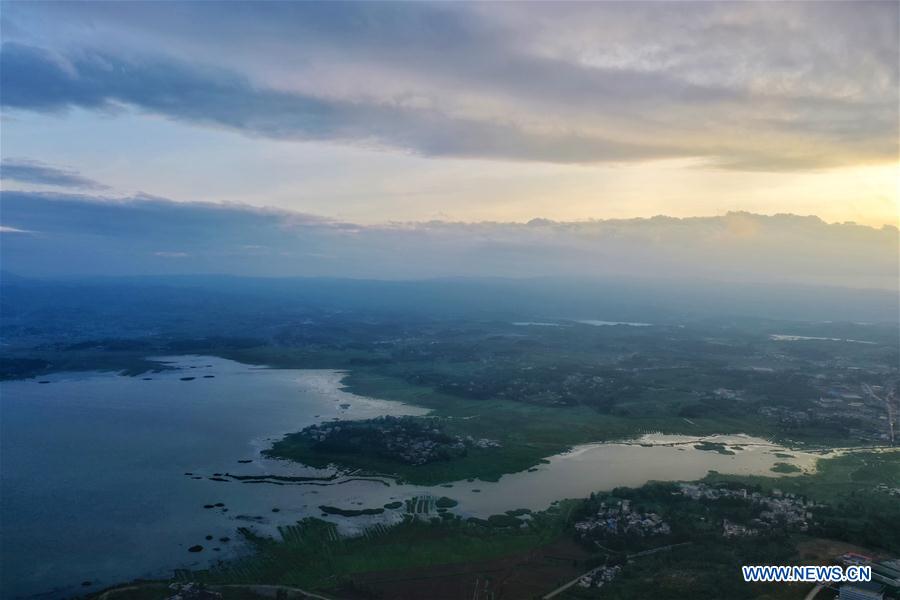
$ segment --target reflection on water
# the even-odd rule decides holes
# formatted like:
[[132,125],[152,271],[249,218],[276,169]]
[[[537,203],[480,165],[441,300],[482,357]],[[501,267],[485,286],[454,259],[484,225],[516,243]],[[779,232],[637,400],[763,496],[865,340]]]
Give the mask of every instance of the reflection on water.
[[[235,541],[236,528],[251,522],[241,517],[263,517],[267,523],[295,519],[317,501],[305,488],[218,482],[206,478],[224,472],[265,472],[273,470],[256,460],[257,452],[269,443],[265,440],[325,419],[374,417],[383,414],[423,414],[423,409],[353,396],[340,390],[341,372],[330,371],[271,370],[208,357],[180,357],[173,371],[132,378],[106,374],[64,374],[43,378],[51,383],[40,386],[35,380],[0,382],[0,476],[3,576],[0,597],[40,592],[62,585],[68,593],[85,591],[141,575],[170,574],[169,569],[180,566],[200,567],[240,551]],[[190,553],[186,550],[197,543],[205,547],[201,553]],[[202,507],[219,502],[226,506],[206,510]],[[91,587],[81,588],[82,581],[94,582]]]
[[790,450],[790,458],[775,456],[788,451],[763,440],[746,436],[705,436],[704,441],[724,444],[735,454],[722,454],[714,450],[695,449],[696,437],[654,434],[645,436],[633,443],[590,444],[579,446],[568,452],[552,457],[535,471],[503,476],[497,484],[479,483],[480,492],[471,493],[472,484],[456,483],[461,490],[452,494],[468,511],[492,514],[514,508],[544,509],[554,500],[584,497],[595,491],[612,489],[619,486],[639,486],[651,480],[667,481],[702,479],[710,470],[726,473],[772,475],[771,468],[778,462],[786,462],[807,470],[813,470],[816,456]]
[[[190,356],[167,359],[175,370],[134,378],[99,373],[55,375],[43,386],[32,380],[0,383],[0,476],[3,580],[0,596],[9,597],[55,591],[55,595],[80,593],[139,576],[167,576],[174,567],[200,568],[243,551],[235,530],[248,526],[266,534],[306,516],[322,516],[318,507],[324,504],[346,508],[379,507],[391,501],[425,493],[450,496],[460,501],[458,513],[485,516],[514,508],[545,509],[552,501],[624,485],[637,486],[649,480],[697,479],[712,469],[724,472],[769,474],[775,462],[788,462],[810,469],[814,457],[791,451],[794,458],[776,458],[777,447],[743,435],[705,439],[732,447],[733,456],[694,448],[691,437],[650,436],[633,443],[584,445],[552,458],[534,470],[505,476],[497,482],[454,482],[450,488],[397,485],[390,480],[339,475],[327,480],[240,483],[229,476],[275,475],[327,478],[336,473],[258,457],[280,435],[323,420],[426,413],[420,408],[348,394],[340,389],[341,372],[324,370],[279,370],[248,366],[218,358]],[[383,515],[348,518],[328,516],[349,533],[375,522],[399,520],[400,513],[388,510]],[[200,553],[187,552],[194,545],[204,546]]]

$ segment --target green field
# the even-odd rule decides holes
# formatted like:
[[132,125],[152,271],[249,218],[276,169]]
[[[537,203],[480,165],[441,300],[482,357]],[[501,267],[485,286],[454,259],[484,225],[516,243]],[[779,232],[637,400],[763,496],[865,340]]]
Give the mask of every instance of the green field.
[[562,509],[539,514],[524,527],[485,526],[454,519],[437,519],[427,520],[408,518],[393,527],[373,526],[360,537],[340,538],[334,525],[317,519],[307,519],[294,526],[280,528],[282,540],[257,537],[247,531],[243,533],[256,550],[253,556],[208,571],[180,572],[180,579],[210,583],[266,583],[290,585],[311,589],[333,589],[345,583],[346,578],[358,573],[485,560],[523,551],[551,542],[565,533],[566,512]]

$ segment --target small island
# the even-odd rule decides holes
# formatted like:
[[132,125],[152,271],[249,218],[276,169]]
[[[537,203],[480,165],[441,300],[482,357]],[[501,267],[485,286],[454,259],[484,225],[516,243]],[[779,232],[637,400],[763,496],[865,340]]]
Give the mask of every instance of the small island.
[[786,474],[791,473],[796,473],[803,472],[801,468],[793,464],[784,462],[776,462],[770,470],[776,473]]
[[694,445],[695,449],[703,451],[713,451],[725,455],[735,455],[736,453],[728,448],[725,444],[716,442],[702,441]]
[[465,457],[470,447],[479,448],[495,447],[500,445],[492,440],[467,438],[446,433],[437,419],[405,416],[401,417],[386,416],[368,420],[330,422],[310,426],[294,434],[288,434],[264,454],[274,458],[298,459],[298,455],[303,457],[364,456],[376,457],[383,460],[415,466]]

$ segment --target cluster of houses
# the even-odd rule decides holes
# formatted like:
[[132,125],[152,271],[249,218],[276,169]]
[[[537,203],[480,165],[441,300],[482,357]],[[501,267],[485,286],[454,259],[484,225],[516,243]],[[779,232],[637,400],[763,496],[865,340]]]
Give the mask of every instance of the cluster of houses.
[[759,410],[759,414],[765,417],[772,419],[785,426],[794,427],[808,425],[811,419],[810,412],[782,406],[762,406]]
[[631,508],[630,500],[622,500],[612,505],[603,502],[595,515],[589,518],[575,523],[576,533],[583,537],[599,534],[610,535],[622,535],[629,534],[643,536],[666,535],[671,533],[671,528],[658,514],[651,512],[642,512]]
[[900,486],[896,487],[890,487],[883,483],[879,483],[875,488],[876,491],[883,492],[888,494],[894,496],[900,497]]
[[600,587],[606,583],[612,581],[622,568],[619,566],[599,566],[580,577],[578,581],[578,585],[583,588]]
[[816,416],[820,419],[826,419],[836,422],[843,420],[857,424],[848,428],[849,435],[861,441],[879,444],[892,442],[890,415],[890,410],[886,410],[886,402],[877,396],[885,387],[877,385],[863,385],[861,390],[856,383],[842,383],[830,382],[830,385],[820,385],[820,397],[813,403],[817,405]]
[[502,445],[497,441],[486,438],[482,438],[476,439],[471,436],[466,436],[465,440],[466,444],[472,447],[485,449],[490,448],[498,448]]
[[221,600],[223,597],[221,593],[207,589],[203,584],[192,582],[187,583],[174,583],[169,586],[172,595],[167,597],[166,600]]
[[351,421],[329,422],[310,426],[301,431],[302,436],[314,443],[313,449],[329,452],[360,452],[369,453],[412,465],[418,465],[465,456],[469,448],[495,448],[501,445],[497,442],[486,438],[476,439],[470,436],[464,438],[447,434],[427,420],[419,420],[409,417],[392,417],[388,416],[364,421]]
[[760,533],[758,529],[751,528],[741,524],[732,522],[727,519],[723,519],[723,530],[722,535],[727,538],[734,537],[754,536]]
[[750,522],[751,527],[723,520],[723,536],[730,537],[756,535],[760,528],[767,528],[775,524],[784,524],[801,531],[807,531],[812,515],[810,509],[814,507],[814,503],[790,493],[783,494],[780,490],[774,489],[771,495],[765,495],[758,492],[750,492],[744,488],[734,489],[714,487],[703,483],[684,483],[679,485],[680,494],[696,500],[702,499],[739,498],[747,500],[762,509],[757,517]]

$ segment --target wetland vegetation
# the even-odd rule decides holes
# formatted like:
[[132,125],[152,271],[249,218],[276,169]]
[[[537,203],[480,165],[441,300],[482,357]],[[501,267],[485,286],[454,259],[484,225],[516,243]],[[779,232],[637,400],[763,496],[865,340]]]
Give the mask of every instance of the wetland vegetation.
[[[377,503],[324,501],[311,503],[330,519],[364,520],[404,516],[398,526],[368,531],[362,537],[333,537],[328,521],[307,521],[273,539],[248,529],[245,534],[256,554],[209,570],[181,576],[211,582],[266,580],[329,590],[360,584],[364,573],[499,560],[557,543],[578,544],[573,519],[586,506],[577,500],[530,513],[511,506],[494,514],[467,515],[464,496],[507,474],[535,471],[550,457],[582,444],[633,439],[652,432],[685,436],[687,449],[705,451],[718,459],[740,458],[743,445],[703,439],[714,434],[742,433],[771,440],[797,452],[779,450],[771,479],[710,474],[706,485],[737,485],[768,494],[775,488],[816,501],[808,531],[788,530],[786,540],[747,521],[747,506],[710,507],[649,499],[669,486],[595,491],[642,503],[642,514],[654,513],[667,523],[683,515],[693,530],[666,534],[673,543],[693,536],[691,553],[659,553],[629,564],[627,555],[650,547],[631,540],[605,540],[605,550],[581,546],[573,569],[598,565],[622,566],[605,588],[608,597],[629,597],[653,586],[675,593],[726,586],[729,569],[743,559],[797,557],[802,539],[826,537],[885,551],[895,551],[896,491],[896,454],[848,454],[823,460],[817,473],[796,473],[790,461],[802,452],[890,446],[889,406],[897,400],[898,331],[891,324],[811,323],[754,318],[699,318],[661,314],[622,318],[623,324],[591,325],[571,314],[566,318],[494,312],[487,316],[361,310],[331,311],[305,306],[298,311],[271,303],[267,313],[214,304],[190,332],[182,326],[194,316],[176,307],[136,316],[130,327],[113,332],[103,311],[86,313],[77,330],[67,330],[64,319],[47,319],[49,309],[39,304],[4,316],[3,378],[35,377],[53,391],[59,371],[108,370],[133,375],[146,389],[171,376],[185,389],[223,381],[200,371],[174,375],[152,357],[189,353],[218,356],[269,367],[343,369],[345,389],[359,396],[396,401],[431,411],[424,417],[368,419],[362,401],[342,396],[314,424],[278,421],[278,429],[296,432],[272,441],[272,454],[311,466],[337,465],[347,474],[393,476],[400,482],[429,485],[468,481],[456,497],[381,498]],[[177,472],[185,481],[217,472],[215,486],[254,482],[253,488],[332,485],[337,474],[255,470],[245,449],[205,475],[190,466]],[[759,530],[755,535],[724,540],[722,524],[701,526],[687,518],[693,515],[729,519],[730,531]],[[280,500],[241,524],[261,524],[277,505],[281,519],[291,508]],[[328,538],[327,552],[313,557],[310,547]],[[650,585],[640,573],[644,567],[660,570]],[[698,570],[704,560],[716,566],[708,577]],[[249,471],[228,473],[236,461]]]
[[[604,565],[618,566],[617,574],[602,590],[587,588],[570,597],[600,598],[670,597],[696,590],[731,598],[794,597],[803,586],[765,585],[749,588],[735,576],[742,564],[760,564],[769,559],[783,565],[835,559],[819,553],[818,547],[859,548],[883,557],[900,554],[900,502],[890,493],[900,494],[900,452],[888,452],[863,452],[821,459],[816,472],[786,479],[712,475],[697,483],[651,483],[639,488],[619,488],[582,499],[559,502],[544,511],[511,510],[485,519],[440,518],[433,508],[442,502],[425,496],[408,502],[402,521],[395,526],[373,525],[356,537],[341,537],[333,524],[313,518],[281,529],[277,538],[261,537],[246,529],[241,532],[256,550],[253,556],[203,571],[179,571],[176,580],[215,584],[266,581],[334,593],[358,591],[365,574],[379,573],[381,581],[415,568],[427,569],[442,565],[457,565],[456,571],[504,556],[516,556],[571,539],[585,548],[576,561],[578,571]],[[676,550],[686,544],[690,551]]]

